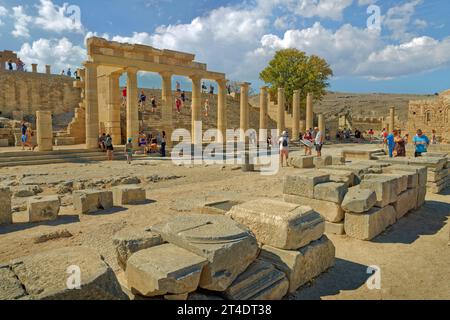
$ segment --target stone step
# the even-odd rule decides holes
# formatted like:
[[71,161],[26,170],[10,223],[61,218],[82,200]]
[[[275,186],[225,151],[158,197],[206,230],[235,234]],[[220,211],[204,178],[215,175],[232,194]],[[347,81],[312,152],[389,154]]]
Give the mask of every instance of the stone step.
[[[21,161],[11,162],[1,162],[0,167],[28,166],[35,165],[53,164],[64,163],[84,163],[93,162],[106,161],[107,159],[106,154],[101,154],[96,156],[64,157],[56,157],[45,159],[33,160],[32,158]],[[116,155],[113,160],[123,160],[126,158],[122,155]]]
[[36,151],[32,152],[24,151],[17,151],[0,153],[0,158],[19,157],[35,156],[42,155],[58,155],[75,154],[79,154],[97,152],[101,152],[96,150],[80,149],[67,149],[69,150],[65,150],[43,151]]
[[33,161],[53,159],[63,159],[78,158],[82,159],[83,158],[102,157],[106,157],[106,153],[96,151],[83,153],[79,153],[57,154],[52,154],[42,155],[36,154],[30,151],[28,155],[24,155],[19,157],[0,157],[0,163],[10,162],[9,163],[28,161]]

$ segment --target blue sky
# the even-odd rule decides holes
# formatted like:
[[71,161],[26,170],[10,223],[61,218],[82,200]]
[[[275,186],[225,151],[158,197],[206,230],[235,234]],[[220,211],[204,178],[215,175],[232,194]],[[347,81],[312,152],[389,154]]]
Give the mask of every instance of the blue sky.
[[[118,41],[147,44],[159,48],[166,48],[195,53],[198,61],[207,63],[210,70],[226,73],[229,79],[252,82],[255,90],[262,84],[257,77],[277,49],[292,47],[324,57],[331,65],[335,75],[330,82],[330,90],[349,92],[432,93],[450,88],[450,27],[447,19],[450,14],[450,2],[437,0],[234,0],[149,0],[105,1],[71,0],[67,1],[51,0],[32,0],[26,1],[0,0],[0,50],[7,49],[16,50],[27,64],[37,63],[42,67],[46,64],[52,64],[54,72],[79,65],[85,58],[85,38],[94,35]],[[159,87],[160,80],[158,76],[150,74],[141,74],[139,80],[142,87]],[[380,16],[369,21],[379,24],[368,24],[368,20],[379,8]],[[189,82],[185,79],[177,79],[185,86],[189,89]],[[80,9],[80,16],[74,15],[73,6]],[[375,4],[369,14],[366,9]]]

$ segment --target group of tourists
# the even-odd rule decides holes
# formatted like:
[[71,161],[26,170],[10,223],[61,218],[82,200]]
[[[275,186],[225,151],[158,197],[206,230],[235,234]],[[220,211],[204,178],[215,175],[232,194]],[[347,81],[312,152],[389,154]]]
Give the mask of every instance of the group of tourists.
[[25,147],[28,147],[30,151],[34,151],[34,149],[38,146],[34,144],[33,145],[33,141],[34,133],[30,125],[27,125],[27,123],[23,121],[21,125],[21,142],[22,150],[25,150]]
[[[406,157],[406,148],[408,144],[410,139],[409,134],[403,135],[401,130],[397,129],[393,130],[390,134],[386,129],[383,129],[382,134],[383,144],[388,150],[389,157]],[[436,144],[436,134],[433,129],[433,135],[431,140],[425,135],[421,129],[418,129],[415,136],[413,137],[412,142],[415,147],[415,157],[419,157],[423,155],[422,154],[427,152],[430,144]]]
[[7,62],[8,66],[8,70],[13,71],[14,69],[13,63],[14,65],[15,63],[16,70],[19,71],[25,71],[25,63],[19,58],[18,58],[14,61],[11,59],[10,58]]
[[325,139],[325,132],[321,131],[318,127],[308,129],[305,133],[300,133],[300,142],[304,145],[305,151],[305,155],[312,155],[312,149],[314,148],[318,157],[322,157],[322,151]]

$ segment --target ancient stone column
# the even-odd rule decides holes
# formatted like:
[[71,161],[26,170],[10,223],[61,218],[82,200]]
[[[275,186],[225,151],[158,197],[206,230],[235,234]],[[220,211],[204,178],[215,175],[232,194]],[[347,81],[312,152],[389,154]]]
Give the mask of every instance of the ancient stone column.
[[300,130],[299,126],[300,124],[300,91],[295,89],[293,97],[293,118],[292,137],[295,141],[296,140],[298,139]]
[[38,151],[53,151],[53,140],[52,119],[52,115],[50,111],[36,111],[36,124]]
[[390,116],[389,131],[392,132],[395,128],[395,107],[391,106],[393,107],[390,107]]
[[127,108],[126,112],[127,128],[127,139],[132,138],[134,148],[138,146],[139,130],[139,124],[138,101],[138,89],[137,76],[138,68],[127,68]]
[[98,95],[97,68],[97,64],[90,62],[84,62],[85,70],[85,103],[86,113],[85,117],[86,125],[86,149],[98,149],[99,123],[99,118]]
[[278,91],[278,108],[277,129],[277,133],[279,137],[286,128],[285,121],[285,93],[284,88],[279,88]]
[[325,119],[324,115],[323,114],[319,114],[318,116],[318,120],[319,130],[324,133],[325,133],[326,128]]
[[120,73],[113,73],[108,76],[108,112],[107,133],[111,134],[112,140],[114,145],[119,145],[122,143],[121,128],[121,120],[120,109],[121,105],[120,96],[120,85],[119,83]]
[[307,94],[306,109],[306,130],[308,130],[312,128],[314,128],[314,120],[313,103],[312,94],[310,93]]
[[265,142],[267,137],[268,123],[268,99],[267,86],[266,88],[265,86],[260,88],[260,133],[259,131],[260,140]]
[[300,120],[299,123],[299,128],[300,132],[304,134],[305,132],[306,134],[306,120]]
[[162,126],[166,134],[166,140],[168,144],[170,143],[173,129],[172,112],[173,108],[172,81],[172,73],[168,72],[161,72],[160,75],[162,79],[162,117],[161,122],[162,120]]
[[245,134],[246,132],[249,128],[249,121],[248,117],[249,115],[248,104],[249,106],[248,97],[250,83],[246,83],[241,83],[240,88],[240,142],[245,142],[246,138]]
[[226,79],[221,79],[217,81],[218,85],[218,98],[217,121],[217,128],[220,133],[218,138],[218,142],[221,143],[226,143],[226,131],[227,127],[226,120],[226,98],[227,92],[226,83]]
[[37,69],[38,65],[34,63],[33,65],[32,63],[32,71],[33,73],[37,73]]
[[49,65],[47,65],[45,66],[46,70],[46,74],[51,74],[51,66]]
[[193,144],[202,144],[202,133],[198,133],[201,135],[199,137],[196,133],[196,130],[198,130],[198,122],[201,121],[201,95],[202,97],[201,90],[201,76],[191,76],[192,84],[192,102],[191,109],[192,115],[191,138]]

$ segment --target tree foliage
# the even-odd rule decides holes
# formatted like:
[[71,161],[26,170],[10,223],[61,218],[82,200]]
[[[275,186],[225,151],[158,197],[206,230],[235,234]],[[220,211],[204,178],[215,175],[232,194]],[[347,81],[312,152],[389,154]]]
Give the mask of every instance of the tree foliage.
[[286,97],[287,106],[289,110],[291,109],[293,92],[300,89],[302,103],[306,100],[307,92],[312,93],[315,101],[321,101],[326,92],[326,89],[329,85],[328,81],[329,77],[333,76],[333,72],[326,60],[318,56],[314,55],[309,56],[305,53],[296,49],[285,49],[276,52],[274,58],[270,61],[268,66],[260,73],[260,79],[264,81],[269,87],[268,91],[276,102],[278,88],[284,88]]

